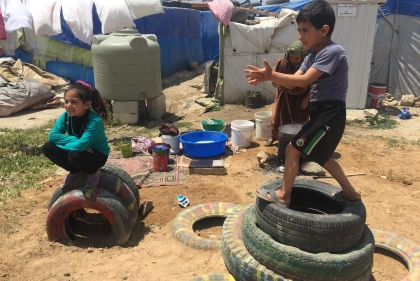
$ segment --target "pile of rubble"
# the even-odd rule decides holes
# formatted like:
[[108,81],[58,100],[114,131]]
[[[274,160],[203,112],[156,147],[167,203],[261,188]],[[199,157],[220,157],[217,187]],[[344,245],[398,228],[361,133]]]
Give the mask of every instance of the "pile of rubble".
[[402,95],[401,99],[399,101],[397,100],[392,96],[388,93],[385,93],[385,97],[383,101],[383,106],[397,106],[416,107],[420,107],[420,96],[417,97],[413,95]]

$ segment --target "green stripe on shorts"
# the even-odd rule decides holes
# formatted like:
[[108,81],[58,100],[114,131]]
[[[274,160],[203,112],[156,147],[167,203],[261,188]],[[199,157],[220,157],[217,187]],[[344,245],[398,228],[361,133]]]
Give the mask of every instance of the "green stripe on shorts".
[[310,142],[306,148],[304,149],[303,153],[306,153],[304,154],[309,155],[313,148],[320,140],[326,133],[326,131],[324,130],[320,130],[317,134]]

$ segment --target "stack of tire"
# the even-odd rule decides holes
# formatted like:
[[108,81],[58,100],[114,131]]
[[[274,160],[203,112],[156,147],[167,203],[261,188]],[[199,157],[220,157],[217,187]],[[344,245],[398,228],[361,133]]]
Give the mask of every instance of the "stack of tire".
[[[325,183],[297,177],[292,192],[291,206],[287,206],[266,201],[258,198],[254,205],[240,207],[225,220],[221,242],[223,258],[228,269],[235,279],[240,281],[257,280],[281,280],[330,281],[334,280],[359,281],[368,281],[371,276],[375,246],[374,237],[372,233],[365,224],[366,218],[366,209],[361,201],[349,201],[343,198],[338,187]],[[280,187],[283,179],[276,179],[263,184],[262,189],[274,189]]]
[[71,228],[71,219],[77,215],[82,216],[88,213],[83,209],[92,209],[101,213],[108,221],[111,227],[107,241],[107,246],[113,246],[122,245],[126,243],[130,237],[132,229],[135,225],[137,221],[140,198],[138,187],[132,178],[123,170],[111,164],[106,164],[101,170],[100,180],[97,187],[85,187],[85,183],[87,178],[87,174],[80,174],[75,180],[65,187],[58,187],[54,192],[50,200],[48,207],[48,214],[46,224],[46,228],[49,240],[55,241],[75,239],[76,237]]

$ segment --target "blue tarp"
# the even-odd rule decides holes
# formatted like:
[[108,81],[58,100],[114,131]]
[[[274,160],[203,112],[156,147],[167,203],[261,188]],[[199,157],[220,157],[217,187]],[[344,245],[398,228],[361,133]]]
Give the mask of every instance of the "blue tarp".
[[203,49],[203,58],[204,62],[213,60],[218,61],[219,59],[219,41],[218,26],[218,22],[214,18],[210,11],[202,11],[201,14],[201,37]]

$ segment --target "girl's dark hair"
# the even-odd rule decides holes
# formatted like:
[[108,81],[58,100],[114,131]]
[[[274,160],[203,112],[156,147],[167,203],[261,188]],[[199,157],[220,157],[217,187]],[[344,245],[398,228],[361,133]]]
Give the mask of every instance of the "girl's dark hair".
[[70,90],[74,90],[78,93],[80,100],[84,103],[91,100],[91,109],[95,112],[100,116],[102,120],[107,121],[108,119],[108,114],[105,102],[103,98],[100,95],[98,90],[87,83],[83,81],[78,81],[72,84],[66,89],[65,94]]
[[305,6],[299,13],[296,19],[296,23],[305,22],[310,22],[317,30],[321,29],[323,25],[329,25],[329,31],[327,35],[330,38],[333,32],[336,20],[334,10],[328,2],[324,0],[314,0]]

